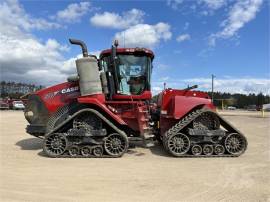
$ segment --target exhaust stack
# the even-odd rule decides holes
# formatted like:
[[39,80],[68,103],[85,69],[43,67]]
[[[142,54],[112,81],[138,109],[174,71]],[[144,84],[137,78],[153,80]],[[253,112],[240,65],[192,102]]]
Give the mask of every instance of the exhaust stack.
[[75,61],[76,62],[76,66],[79,79],[79,83],[81,96],[86,96],[96,94],[101,94],[102,90],[99,72],[98,63],[97,59],[93,56],[89,56],[88,54],[87,47],[83,41],[75,39],[69,39],[70,43],[73,44],[81,46],[82,51],[83,55],[83,58],[80,58]]
[[69,39],[69,42],[72,44],[81,46],[83,57],[88,57],[88,52],[86,44],[82,41],[81,40],[73,39]]

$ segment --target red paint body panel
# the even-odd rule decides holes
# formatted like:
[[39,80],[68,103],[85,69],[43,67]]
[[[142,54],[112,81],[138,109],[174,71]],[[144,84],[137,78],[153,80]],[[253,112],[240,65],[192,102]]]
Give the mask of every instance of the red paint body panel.
[[138,95],[125,95],[117,94],[113,95],[113,100],[150,100],[152,97],[151,91],[144,91],[142,94]]
[[93,105],[101,109],[107,114],[120,124],[123,125],[127,125],[119,116],[114,113],[104,104],[105,102],[105,98],[103,94],[99,94],[95,95],[87,96],[83,97],[80,97],[77,99],[79,103],[90,104],[88,105]]
[[210,105],[211,107],[211,100],[203,98],[197,97],[178,96],[175,96],[175,97],[171,99],[171,109],[172,109],[169,115],[173,116],[173,118],[178,119],[179,119],[184,115],[190,111],[195,107],[201,105]]
[[215,106],[212,103],[207,93],[196,91],[177,90],[173,89],[167,89],[160,93],[158,100],[158,107],[160,107],[161,113],[160,118],[160,122],[161,134],[163,134],[171,127],[175,124],[176,124],[178,120],[188,113],[193,109],[200,106],[202,107],[206,107],[212,110],[215,110]]
[[66,82],[60,84],[43,89],[39,90],[40,91],[35,92],[41,99],[44,103],[50,114],[51,113],[56,112],[58,109],[72,102],[76,101],[77,97],[80,96],[79,87],[78,83],[74,82]]
[[165,110],[166,109],[169,107],[169,103],[174,96],[182,96],[193,97],[197,97],[201,98],[210,99],[209,95],[206,93],[198,91],[183,90],[171,89],[167,89],[165,90],[159,94],[158,102],[158,106]]
[[[143,124],[145,124],[145,117],[149,114],[141,113],[142,111],[146,111],[147,106],[144,102],[140,101],[106,101],[106,104],[108,108],[112,111],[129,126],[132,130],[136,131],[140,131]],[[143,116],[145,116],[144,118],[140,118]]]
[[[137,118],[137,107],[142,105],[141,100],[149,100],[152,96],[150,91],[146,91],[140,95],[133,95],[132,97],[128,95],[114,95],[114,101],[106,101],[104,94],[97,94],[89,96],[80,96],[79,86],[77,82],[67,82],[52,86],[38,91],[34,93],[39,96],[44,103],[46,108],[48,109],[49,114],[52,114],[62,107],[73,102],[76,102],[84,104],[88,104],[100,109],[114,120],[121,125],[129,125],[129,127],[136,131],[140,131],[140,127]],[[73,92],[67,92],[67,89],[73,89]]]
[[[116,49],[118,54],[128,54],[133,55],[137,53],[135,52],[141,52],[148,56],[149,56],[153,59],[154,58],[154,54],[151,50],[144,48],[118,48]],[[103,57],[111,54],[111,49],[106,49],[108,50],[103,50],[100,55],[100,59],[101,58]]]

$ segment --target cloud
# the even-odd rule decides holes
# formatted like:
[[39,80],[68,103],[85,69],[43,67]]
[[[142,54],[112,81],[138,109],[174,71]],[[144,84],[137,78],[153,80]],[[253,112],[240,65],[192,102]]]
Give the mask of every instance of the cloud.
[[216,10],[220,8],[226,4],[226,0],[200,0],[199,3],[202,3],[206,5],[209,9]]
[[166,23],[161,22],[154,25],[144,24],[139,24],[131,27],[121,32],[119,32],[115,34],[115,38],[119,40],[121,45],[124,45],[130,47],[146,47],[150,48],[155,46],[161,42],[159,41],[166,41],[172,38],[172,34],[170,30],[170,25]]
[[199,6],[200,4],[200,9],[202,10],[198,11],[199,14],[205,16],[212,16],[215,12],[217,10],[223,7],[229,3],[229,1],[227,0],[201,0],[197,1],[197,2]]
[[[246,94],[255,93],[253,94],[258,94],[261,92],[264,94],[270,95],[270,80],[265,78],[256,78],[248,77],[236,78],[238,79],[231,77],[226,77],[222,78],[215,78],[214,83],[214,91],[217,92],[237,93]],[[199,86],[198,90],[207,91],[211,91],[212,82],[210,78],[199,78],[179,79],[175,79],[171,78],[167,80],[166,81],[166,86],[169,88],[183,89],[189,85],[190,86],[197,84]],[[155,87],[151,89],[154,90],[154,94],[156,94],[162,91],[164,83],[164,81],[161,81],[162,78],[153,81],[153,86]]]
[[[270,84],[270,80],[269,79],[251,78],[238,78],[240,79],[232,78],[226,78],[222,79],[215,79],[214,82],[214,90],[217,91],[221,92],[240,93],[245,94],[254,93],[256,94],[261,92],[265,94],[270,94],[270,90],[269,88]],[[211,91],[211,79],[205,78],[196,78],[192,79],[187,79],[183,81],[187,82],[197,84],[203,89],[207,91]]]
[[111,12],[97,13],[92,17],[90,19],[91,24],[98,27],[112,28],[117,29],[125,29],[137,24],[143,23],[143,18],[145,14],[143,11],[134,8],[130,10],[122,13],[122,15],[119,15],[121,14]]
[[62,22],[66,22],[71,23],[80,21],[81,18],[90,10],[90,6],[91,6],[90,2],[81,2],[79,3],[74,3],[70,4],[63,10],[58,11],[56,15],[51,17],[52,19],[56,19],[58,21]]
[[181,42],[186,41],[191,39],[190,35],[188,34],[183,34],[181,35],[180,35],[176,38],[177,42]]
[[163,77],[161,77],[160,80],[163,81],[167,81],[171,78],[167,76]]
[[222,22],[220,26],[224,28],[220,31],[214,34],[210,35],[209,40],[209,45],[214,46],[216,45],[216,40],[221,38],[223,39],[227,39],[236,35],[239,30],[247,23],[256,17],[256,13],[259,11],[261,6],[263,2],[263,0],[240,0],[242,1],[237,1],[231,8],[228,14],[228,15],[227,19]]
[[213,14],[215,10],[217,10],[221,8],[225,5],[227,4],[228,0],[199,0],[193,1],[175,0],[167,0],[167,5],[173,9],[173,10],[177,10],[180,11],[185,14],[188,13],[187,10],[191,10],[193,12],[197,14],[205,15],[205,16]]
[[179,6],[180,5],[185,1],[183,0],[167,0],[167,5],[171,7],[172,9],[177,10]]
[[[63,57],[63,53],[69,49],[66,45],[62,45],[54,39],[49,39],[44,42],[40,41],[34,36],[31,33],[32,30],[53,28],[50,23],[43,19],[37,19],[27,14],[22,6],[16,1],[0,2],[0,57],[1,79],[9,81],[26,82],[44,85],[54,84],[60,82],[65,81],[68,75],[75,72],[75,65],[72,66],[71,59],[67,60]],[[40,22],[46,22],[45,25],[40,26]]]
[[154,96],[155,95],[159,93],[163,90],[163,88],[159,86],[153,86],[151,89],[151,90]]
[[39,30],[45,30],[50,29],[59,28],[62,26],[57,23],[53,22],[50,22],[44,19],[40,18],[34,18],[25,12],[25,11],[20,5],[17,0],[8,0],[1,3],[0,4],[0,33],[2,34],[4,33],[8,35],[12,35],[13,33],[17,33],[21,30],[29,31],[34,29]]
[[[69,75],[76,74],[76,69],[75,60],[79,58],[82,58],[83,57],[82,54],[78,54],[77,56],[69,58],[70,59],[65,60],[60,63],[61,65],[60,67],[59,65],[59,70],[66,75]],[[95,55],[98,59],[99,57],[99,56],[101,52],[102,51],[96,50],[98,51],[93,51],[89,52],[89,55]]]
[[[75,59],[82,57],[81,53],[75,57],[72,57],[66,60],[63,56],[63,52],[67,51],[68,47],[60,44],[54,39],[49,39],[44,43],[36,40],[32,35],[26,34],[22,38],[14,37],[10,37],[2,35],[0,37],[0,43],[2,44],[0,50],[0,59],[1,75],[2,79],[9,81],[13,81],[28,82],[32,83],[45,85],[45,86],[54,84],[65,81],[68,76],[76,73]],[[100,51],[89,52],[94,55],[99,54]]]
[[183,29],[184,30],[188,30],[190,25],[190,23],[189,22],[185,22]]
[[28,34],[18,36],[20,37],[3,35],[1,33],[0,42],[1,46],[0,53],[0,62],[2,78],[6,80],[25,81],[31,81],[35,83],[42,84],[47,84],[53,80],[54,82],[62,80],[68,75],[62,74],[61,70],[64,59],[61,53],[67,50],[67,47],[60,45],[57,41],[53,39],[49,39],[44,43],[39,42],[32,36]]

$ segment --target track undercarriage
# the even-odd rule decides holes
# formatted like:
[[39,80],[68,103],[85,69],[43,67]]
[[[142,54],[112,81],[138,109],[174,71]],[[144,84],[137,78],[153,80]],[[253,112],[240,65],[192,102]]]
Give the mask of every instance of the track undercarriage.
[[127,151],[128,145],[128,140],[126,134],[119,133],[112,131],[105,125],[101,119],[94,114],[86,112],[81,114],[73,119],[70,128],[63,132],[55,132],[47,134],[45,137],[43,148],[44,152],[50,157],[114,157],[120,157]]
[[224,119],[214,112],[203,109],[199,109],[201,110],[196,110],[190,113],[180,120],[180,121],[167,131],[163,138],[163,144],[165,148],[168,152],[174,156],[179,157],[234,157],[239,156],[244,153],[247,147],[247,141],[245,137],[236,129],[227,122]]
[[[247,144],[247,140],[241,133],[217,114],[215,112],[203,109],[199,109],[192,112],[185,116],[176,124],[166,132],[162,139],[164,148],[172,155],[178,157],[234,157],[239,156],[246,151]],[[46,154],[50,157],[81,157],[121,157],[127,150],[129,146],[128,136],[123,133],[119,133],[116,131],[111,129],[104,121],[94,114],[90,112],[86,112],[74,117],[68,124],[62,124],[65,126],[60,130],[56,130],[52,133],[48,133],[45,137],[43,149]]]

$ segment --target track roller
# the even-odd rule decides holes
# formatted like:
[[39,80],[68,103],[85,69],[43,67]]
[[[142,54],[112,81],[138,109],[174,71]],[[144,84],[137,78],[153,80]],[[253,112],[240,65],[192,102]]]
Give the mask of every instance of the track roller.
[[89,157],[91,154],[92,150],[90,146],[83,146],[80,151],[81,151],[81,155],[85,157]]
[[225,149],[224,146],[223,146],[219,144],[217,145],[215,145],[214,148],[214,153],[217,155],[223,155],[225,153]]
[[68,150],[70,156],[75,157],[79,155],[80,154],[80,150],[78,146],[71,146]]
[[202,153],[202,147],[200,145],[196,144],[197,145],[193,145],[191,149],[192,154],[196,156],[199,155],[203,154]]
[[207,144],[203,146],[203,154],[204,154],[208,156],[212,155],[214,150],[212,145],[209,145]]
[[92,153],[95,157],[101,157],[103,154],[103,150],[102,146],[95,146],[94,148],[93,146]]

